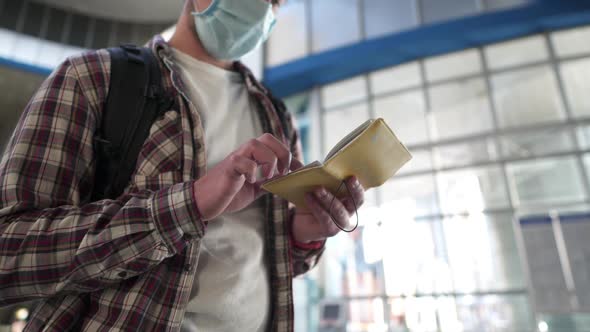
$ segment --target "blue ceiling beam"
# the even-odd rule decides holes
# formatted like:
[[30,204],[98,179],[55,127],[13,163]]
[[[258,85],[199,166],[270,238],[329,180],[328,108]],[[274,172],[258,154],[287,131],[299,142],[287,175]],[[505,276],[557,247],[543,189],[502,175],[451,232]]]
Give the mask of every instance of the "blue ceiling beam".
[[572,27],[590,23],[590,0],[539,0],[527,5],[507,10],[477,15],[446,22],[424,26],[411,30],[361,42],[351,45],[316,54],[275,67],[267,68],[264,72],[265,83],[280,98],[306,91],[312,88],[418,59],[489,44],[537,33]]
[[19,70],[36,74],[43,76],[47,76],[51,73],[53,69],[34,65],[21,62],[11,59],[0,57],[0,67],[6,67]]

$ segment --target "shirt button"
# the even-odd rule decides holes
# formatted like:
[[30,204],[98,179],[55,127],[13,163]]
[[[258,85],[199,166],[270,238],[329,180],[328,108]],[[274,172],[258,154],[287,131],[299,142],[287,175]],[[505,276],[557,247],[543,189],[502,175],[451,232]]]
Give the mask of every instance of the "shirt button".
[[192,240],[192,236],[188,234],[184,233],[186,234],[183,234],[182,239],[186,242],[188,242]]
[[125,278],[127,276],[127,272],[123,271],[121,272],[119,272],[118,275],[120,278]]
[[184,266],[184,270],[188,272],[192,272],[193,270],[194,265],[192,264],[185,264]]

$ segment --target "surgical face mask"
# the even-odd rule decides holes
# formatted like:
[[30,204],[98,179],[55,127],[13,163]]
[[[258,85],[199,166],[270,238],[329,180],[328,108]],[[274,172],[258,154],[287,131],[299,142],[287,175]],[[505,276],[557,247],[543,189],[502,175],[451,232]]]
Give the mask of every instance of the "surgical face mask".
[[263,0],[213,0],[210,6],[202,12],[193,12],[196,31],[202,44],[209,54],[219,60],[236,60],[258,47],[267,39],[276,21],[271,4]]

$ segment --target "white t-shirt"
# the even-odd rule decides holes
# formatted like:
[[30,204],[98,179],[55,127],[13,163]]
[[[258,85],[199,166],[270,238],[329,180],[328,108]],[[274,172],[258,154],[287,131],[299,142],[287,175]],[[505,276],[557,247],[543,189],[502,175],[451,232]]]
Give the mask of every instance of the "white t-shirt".
[[[263,331],[269,318],[270,294],[268,273],[264,247],[265,241],[264,212],[258,201],[237,213],[225,214],[209,222],[206,233],[201,242],[201,248],[191,298],[186,311],[182,331]],[[208,168],[213,167],[245,142],[262,134],[262,130],[258,116],[241,75],[197,60],[177,50],[172,49],[173,55],[178,66],[189,97],[197,109],[203,124]]]

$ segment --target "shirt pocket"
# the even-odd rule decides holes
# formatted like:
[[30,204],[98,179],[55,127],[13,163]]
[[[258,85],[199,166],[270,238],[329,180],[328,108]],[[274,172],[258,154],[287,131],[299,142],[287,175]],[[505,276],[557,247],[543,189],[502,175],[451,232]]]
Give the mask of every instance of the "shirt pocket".
[[163,116],[156,120],[150,129],[150,133],[143,145],[138,156],[137,163],[137,168],[135,174],[137,176],[153,177],[163,173],[174,172],[180,172],[182,163],[182,128],[179,113],[174,111],[168,111]]

